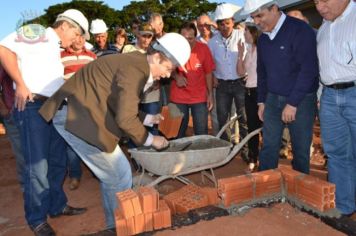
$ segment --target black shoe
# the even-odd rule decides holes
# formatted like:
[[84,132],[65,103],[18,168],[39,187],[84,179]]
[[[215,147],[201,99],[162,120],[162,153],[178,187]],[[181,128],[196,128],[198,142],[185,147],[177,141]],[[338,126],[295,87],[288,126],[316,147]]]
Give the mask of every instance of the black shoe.
[[54,236],[56,235],[54,231],[50,225],[46,222],[44,223],[43,223],[34,228],[31,227],[31,230],[34,232],[35,236]]
[[116,233],[116,229],[114,228],[109,228],[111,229],[107,229],[93,233],[80,235],[83,236],[114,236],[118,235]]
[[64,215],[65,216],[71,216],[78,215],[82,214],[87,211],[87,208],[75,208],[68,205],[63,209],[63,211],[62,212],[56,215],[52,215],[49,217],[54,218]]

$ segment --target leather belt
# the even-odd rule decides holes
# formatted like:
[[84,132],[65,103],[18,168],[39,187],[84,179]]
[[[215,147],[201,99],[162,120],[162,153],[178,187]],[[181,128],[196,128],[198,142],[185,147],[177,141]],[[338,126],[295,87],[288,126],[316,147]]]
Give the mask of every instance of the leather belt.
[[239,82],[240,80],[245,78],[246,77],[242,77],[240,78],[239,78],[231,80],[218,79],[219,82],[221,82],[233,84]]
[[48,97],[38,94],[32,94],[33,98],[33,100],[38,101],[45,102],[48,98]]
[[326,87],[338,90],[346,89],[352,87],[354,87],[356,85],[355,82],[346,82],[344,83],[337,83],[329,85],[325,85]]

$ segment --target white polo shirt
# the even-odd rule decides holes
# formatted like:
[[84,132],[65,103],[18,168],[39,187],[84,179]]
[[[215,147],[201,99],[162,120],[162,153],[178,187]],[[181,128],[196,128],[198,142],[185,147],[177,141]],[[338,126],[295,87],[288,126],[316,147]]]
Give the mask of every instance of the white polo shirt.
[[326,85],[337,83],[356,81],[356,28],[355,24],[356,20],[356,3],[351,0],[349,4],[342,14],[333,21],[324,21],[318,32],[317,39],[317,49],[319,62],[321,82]]
[[17,32],[12,33],[3,39],[0,43],[3,46],[9,49],[17,55],[18,66],[25,84],[32,93],[39,94],[50,97],[64,82],[63,76],[64,74],[64,68],[61,61],[60,50],[60,39],[56,33],[52,28],[46,28],[43,39],[32,43],[21,40]]
[[244,43],[244,35],[242,31],[234,29],[231,34],[230,37],[226,38],[223,37],[220,32],[216,32],[216,34],[209,40],[208,45],[210,49],[215,62],[216,68],[214,72],[214,76],[219,79],[228,80],[234,80],[240,77],[237,74],[236,67],[238,56],[238,50],[237,45],[240,38]]

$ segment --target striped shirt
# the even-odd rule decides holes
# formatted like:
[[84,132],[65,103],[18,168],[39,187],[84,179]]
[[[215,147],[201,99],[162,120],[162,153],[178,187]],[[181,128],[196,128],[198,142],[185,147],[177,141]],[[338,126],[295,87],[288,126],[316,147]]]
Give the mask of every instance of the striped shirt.
[[96,59],[96,55],[92,52],[89,50],[85,49],[81,52],[80,53],[76,53],[69,49],[67,49],[61,52],[61,58],[64,68],[64,78],[65,80],[69,79],[72,75],[86,64]]
[[356,29],[355,25],[356,19],[356,3],[351,0],[349,4],[341,15],[332,22],[324,20],[324,21],[318,32],[317,39],[318,46],[317,47],[319,62],[321,82],[325,85],[330,85],[330,84],[347,82],[356,81]]

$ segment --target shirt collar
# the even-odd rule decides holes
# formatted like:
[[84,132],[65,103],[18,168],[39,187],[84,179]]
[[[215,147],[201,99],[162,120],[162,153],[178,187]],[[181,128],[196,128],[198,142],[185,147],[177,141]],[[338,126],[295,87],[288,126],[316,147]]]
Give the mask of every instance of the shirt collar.
[[143,92],[144,92],[152,86],[154,81],[153,77],[152,72],[150,72],[149,77],[144,87]]
[[279,31],[283,24],[286,18],[286,15],[282,12],[281,11],[281,15],[277,23],[271,32],[264,32],[264,34],[269,35],[267,36],[271,39],[269,40],[273,40]]
[[345,9],[343,13],[338,17],[334,20],[336,21],[337,20],[344,20],[345,18],[346,17],[351,13],[356,3],[352,0],[350,0],[349,4],[348,5]]

